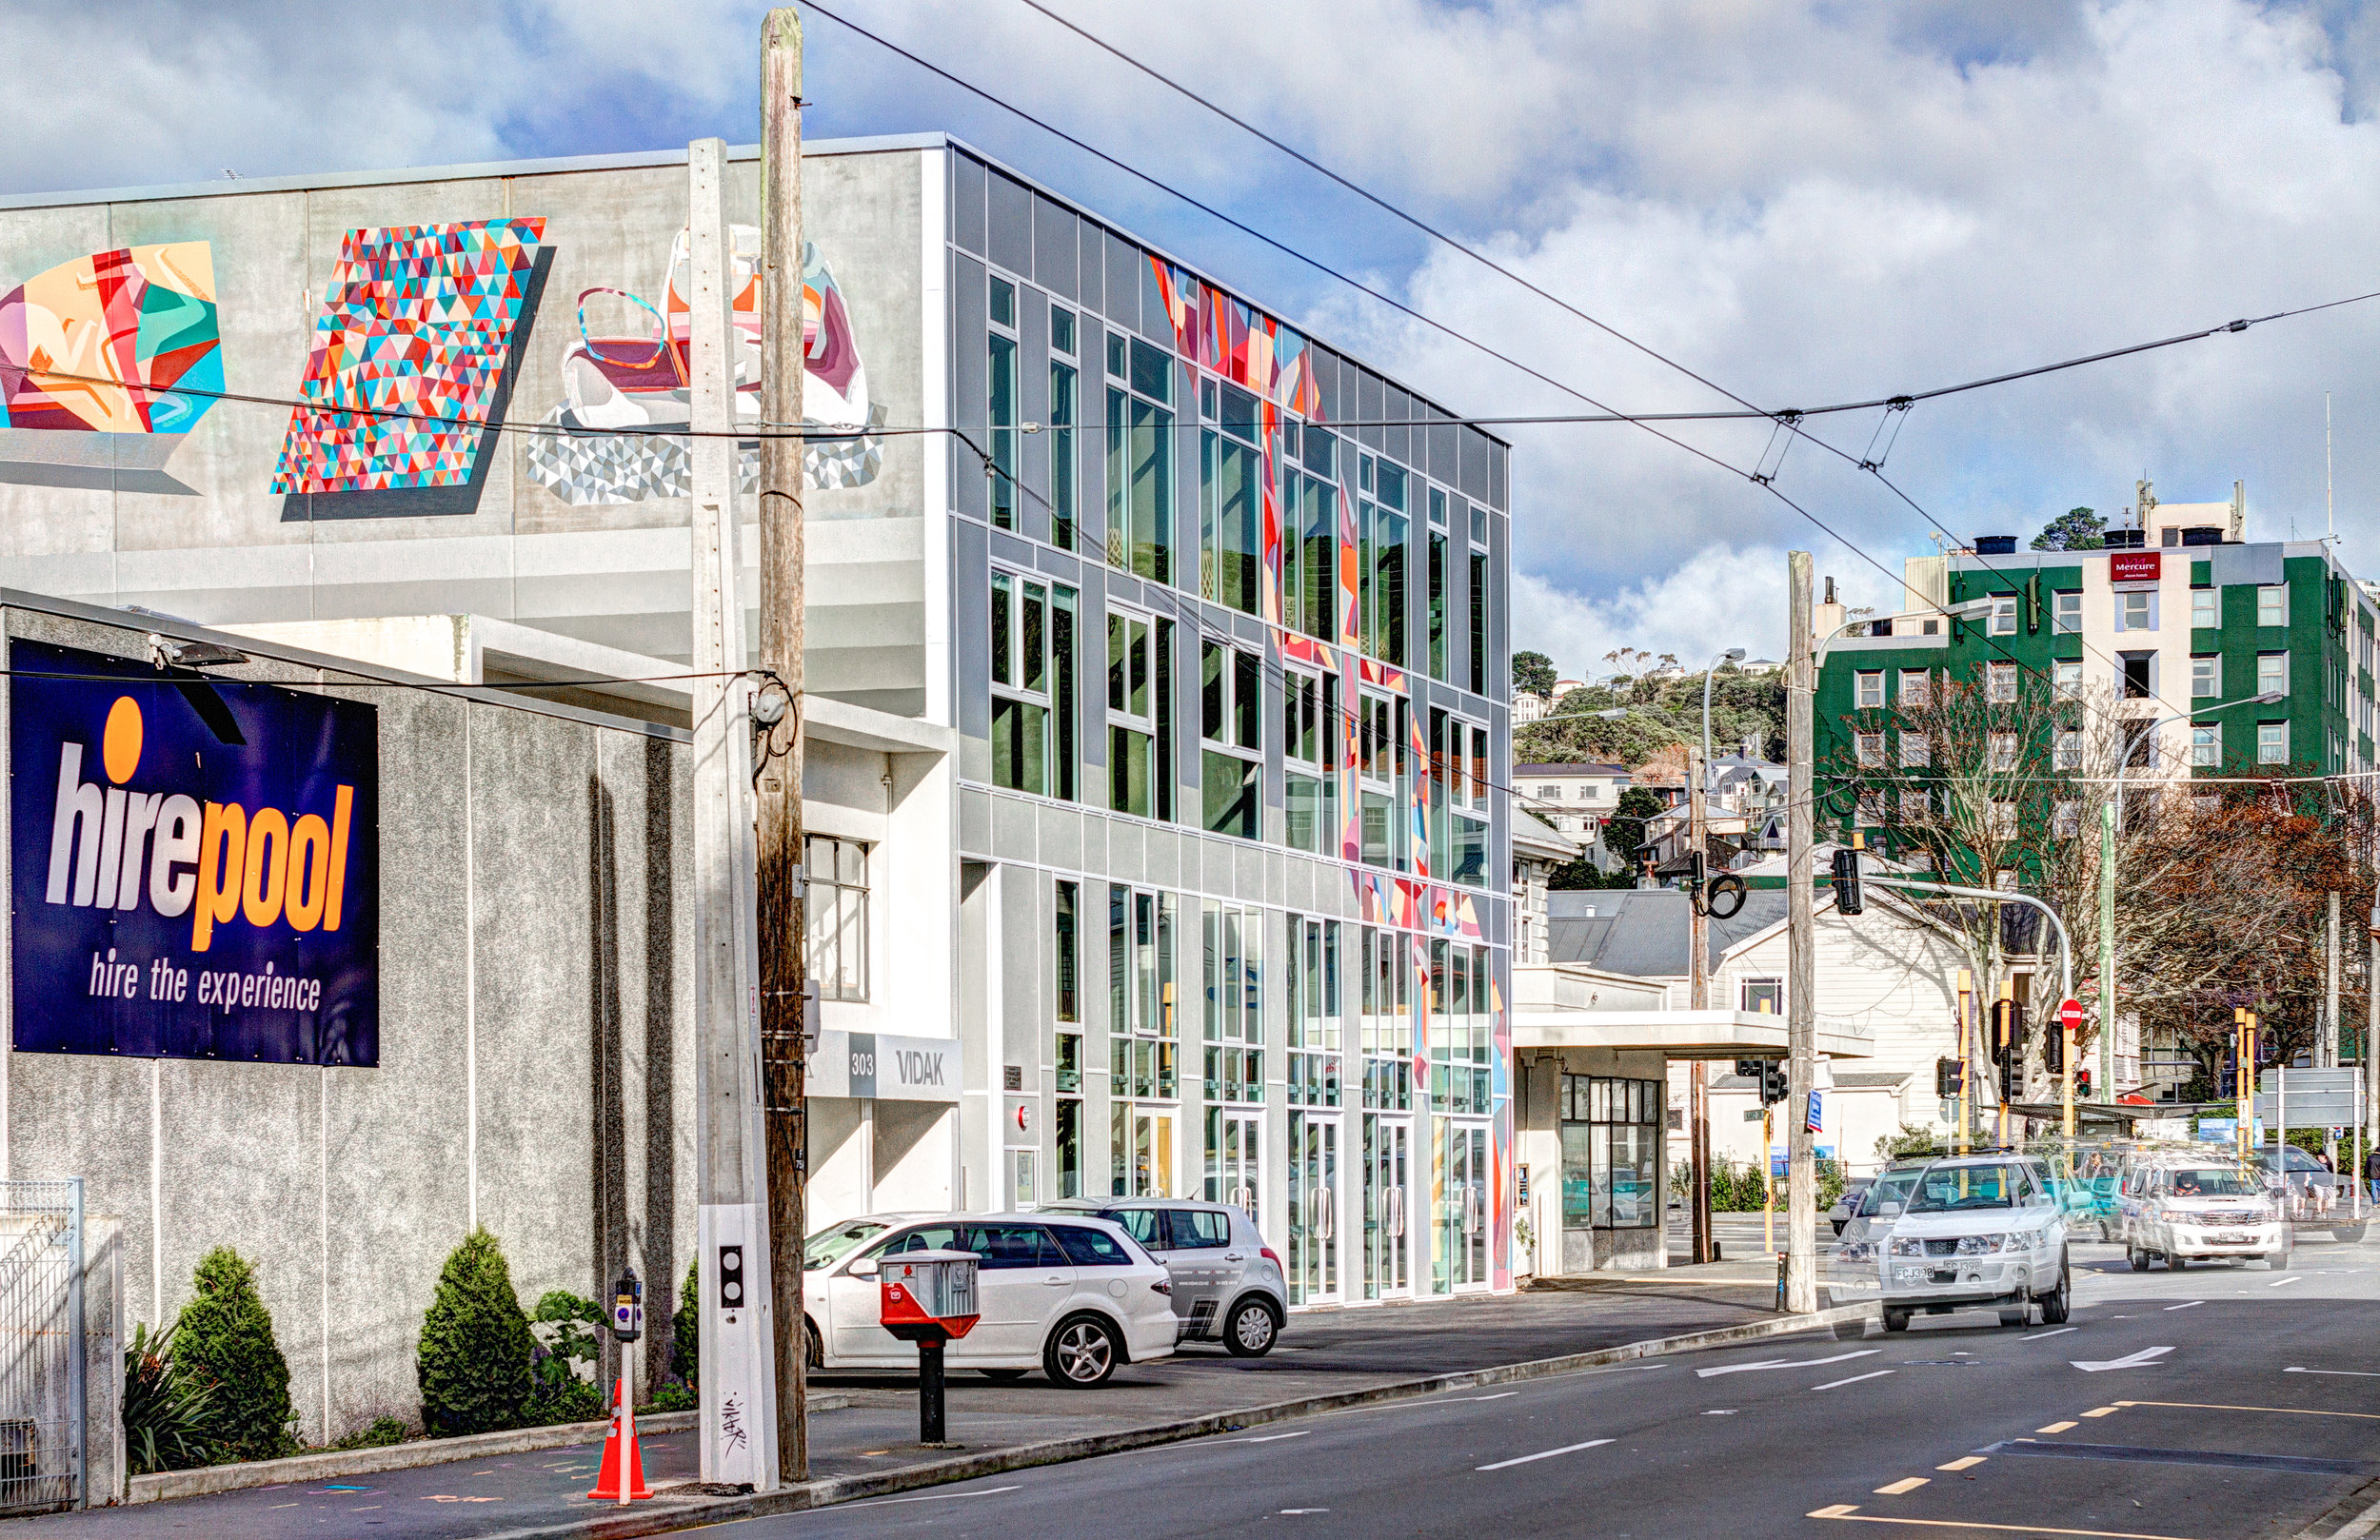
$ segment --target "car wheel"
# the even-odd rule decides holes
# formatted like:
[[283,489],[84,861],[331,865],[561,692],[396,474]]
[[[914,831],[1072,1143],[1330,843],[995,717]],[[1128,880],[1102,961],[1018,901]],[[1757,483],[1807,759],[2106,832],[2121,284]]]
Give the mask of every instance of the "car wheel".
[[2104,1243],[2112,1243],[2117,1238],[2111,1225],[2103,1220],[2098,1223],[2098,1234],[2100,1241]]
[[2059,1280],[2054,1291],[2040,1297],[2043,1324],[2047,1326],[2062,1325],[2067,1321],[2071,1313],[2071,1256],[2062,1251]]
[[1270,1305],[1258,1297],[1243,1300],[1234,1308],[1223,1334],[1225,1344],[1232,1356],[1259,1357],[1269,1352],[1277,1342],[1280,1325]]
[[2291,1265],[2291,1254],[2286,1250],[2266,1254],[2265,1260],[2269,1269],[2276,1272],[2287,1271]]
[[816,1324],[805,1316],[804,1327],[804,1335],[807,1368],[813,1372],[822,1371],[823,1367],[823,1340]]
[[2164,1255],[2169,1272],[2180,1272],[2186,1270],[2188,1263],[2185,1257],[2177,1254],[2169,1253]]
[[1895,1309],[1886,1309],[1883,1313],[1883,1326],[1888,1333],[1898,1333],[1907,1331],[1910,1323],[1910,1313],[1907,1310]]
[[2332,1227],[2332,1235],[2336,1240],[2346,1243],[2360,1243],[2365,1239],[2369,1223],[2363,1222],[2337,1224]]
[[1121,1355],[1115,1331],[1103,1319],[1091,1315],[1078,1315],[1061,1322],[1048,1340],[1043,1356],[1044,1371],[1052,1382],[1073,1388],[1092,1388],[1109,1379]]
[[1022,1379],[1030,1371],[1022,1369],[1005,1368],[1003,1369],[986,1369],[980,1371],[985,1377],[999,1383],[1012,1383]]
[[2137,1247],[2127,1247],[2127,1262],[2130,1270],[2135,1273],[2145,1273],[2150,1268],[2151,1258],[2149,1254]]

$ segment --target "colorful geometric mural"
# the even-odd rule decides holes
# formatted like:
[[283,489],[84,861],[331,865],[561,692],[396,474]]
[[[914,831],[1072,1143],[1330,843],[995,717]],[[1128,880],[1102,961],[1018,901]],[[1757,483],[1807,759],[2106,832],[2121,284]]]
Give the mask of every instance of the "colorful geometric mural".
[[0,462],[156,471],[214,403],[208,393],[224,386],[210,247],[204,241],[105,249],[49,268],[0,296]]
[[[691,492],[689,360],[691,347],[690,239],[682,229],[673,244],[661,309],[624,289],[592,286],[578,296],[578,336],[565,350],[562,366],[565,399],[544,421],[558,431],[535,436],[527,451],[528,474],[565,503],[580,505],[687,497]],[[813,244],[803,243],[803,424],[848,435],[808,441],[803,451],[803,484],[812,489],[866,485],[881,471],[883,406],[870,401],[867,378],[847,307],[831,270]],[[732,226],[731,319],[737,420],[758,424],[763,374],[759,229],[750,226]],[[588,327],[589,300],[608,296],[644,322],[636,334],[599,334]],[[739,444],[739,487],[749,492],[758,486],[759,441]]]
[[1365,868],[1349,873],[1359,917],[1363,923],[1389,926],[1476,942],[1485,939],[1473,896],[1420,880],[1399,878]]
[[545,220],[532,218],[351,230],[332,273],[299,394],[308,405],[293,411],[271,488],[276,493],[328,493],[465,485],[472,477],[485,425],[491,417],[538,254]]

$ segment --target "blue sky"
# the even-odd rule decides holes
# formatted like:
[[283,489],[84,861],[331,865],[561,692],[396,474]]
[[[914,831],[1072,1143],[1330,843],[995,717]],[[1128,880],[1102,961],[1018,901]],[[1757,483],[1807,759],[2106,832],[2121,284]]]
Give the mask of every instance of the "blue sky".
[[[1164,6],[1047,0],[1056,10],[1523,271],[1544,287],[1765,406],[1890,394],[2380,287],[2380,25],[2364,7],[2172,0],[2090,4],[1431,4],[1424,0],[1223,0]],[[1808,545],[1855,602],[1893,602],[1891,574],[1934,533],[2023,532],[2072,504],[2121,510],[2144,470],[2166,501],[2220,501],[2245,480],[2255,536],[2319,535],[2324,527],[2323,392],[2333,393],[2337,524],[2350,564],[2380,575],[2378,301],[1916,410],[1885,466],[1916,506],[1805,443],[1787,456],[1777,485],[1849,541],[1841,545],[1754,485],[1625,425],[1516,429],[1516,640],[1583,674],[1610,648],[1781,650],[1784,550]],[[86,6],[0,5],[23,59],[0,188],[22,191],[672,147],[701,135],[755,138],[758,7],[513,0],[382,10],[126,0],[98,28]],[[1011,0],[832,0],[836,11],[1597,398],[1655,411],[1718,405],[1713,393],[1386,219]],[[808,132],[823,136],[943,128],[982,146],[1468,412],[1576,410],[1577,404],[1125,179],[811,12]],[[1739,467],[1758,461],[1764,429],[1708,424],[1678,435]],[[1875,424],[1859,417],[1815,428],[1858,459]]]

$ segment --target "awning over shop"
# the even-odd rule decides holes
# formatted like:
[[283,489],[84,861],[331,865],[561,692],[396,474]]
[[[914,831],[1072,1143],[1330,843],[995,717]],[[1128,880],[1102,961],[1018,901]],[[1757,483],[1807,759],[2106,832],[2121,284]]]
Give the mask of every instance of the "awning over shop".
[[[1789,1048],[1786,1017],[1774,1014],[1722,1010],[1682,1011],[1643,1010],[1599,1011],[1537,1007],[1524,1003],[1515,1013],[1514,1042],[1515,1048],[1592,1048],[1632,1051],[1657,1051],[1674,1059],[1719,1059],[1783,1056]],[[1817,1025],[1815,1051],[1838,1058],[1868,1057],[1875,1052],[1874,1028],[1864,1023],[1822,1017]]]

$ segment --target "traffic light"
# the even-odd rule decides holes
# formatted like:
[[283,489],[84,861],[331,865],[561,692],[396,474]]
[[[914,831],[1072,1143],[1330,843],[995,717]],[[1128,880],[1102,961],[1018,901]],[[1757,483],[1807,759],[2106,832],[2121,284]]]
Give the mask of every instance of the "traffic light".
[[2023,1068],[2021,1055],[2013,1053],[2000,1064],[2000,1099],[2004,1105],[2015,1102],[2023,1096]]
[[1937,1096],[1943,1099],[1954,1099],[1963,1096],[1965,1088],[1965,1065],[1957,1057],[1937,1058]]
[[1864,904],[1860,886],[1859,851],[1850,848],[1837,848],[1833,855],[1833,882],[1837,912],[1846,916],[1856,916],[1863,912]]
[[2012,999],[2002,999],[1992,1002],[1989,1046],[1993,1063],[2004,1066],[2010,1062],[2021,1060],[2021,1041],[2023,1030],[2023,1005]]
[[2079,1099],[2089,1099],[2092,1079],[2092,1071],[2086,1068],[2077,1068],[2074,1077],[2075,1096]]
[[2053,1018],[2046,1024],[2044,1046],[2044,1064],[2046,1072],[2053,1076],[2064,1073],[2066,1056],[2065,1032],[2063,1024]]

